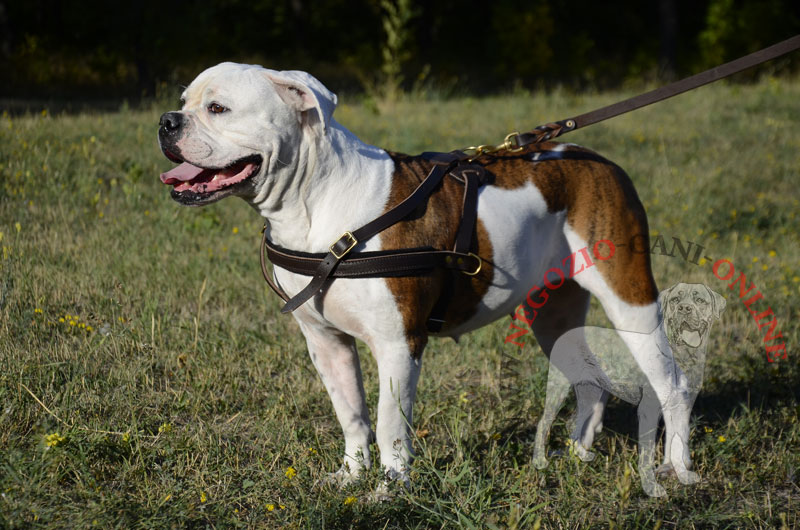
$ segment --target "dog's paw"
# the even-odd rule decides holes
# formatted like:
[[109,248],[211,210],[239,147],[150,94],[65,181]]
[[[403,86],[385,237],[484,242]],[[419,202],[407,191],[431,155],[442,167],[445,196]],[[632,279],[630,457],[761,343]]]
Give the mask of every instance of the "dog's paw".
[[658,478],[676,478],[677,474],[674,468],[671,463],[667,463],[659,466],[658,467],[655,472]]
[[688,471],[678,472],[677,474],[679,482],[685,485],[689,485],[694,484],[700,482],[700,478],[698,474],[694,472],[686,470]]
[[395,497],[397,492],[400,488],[408,490],[411,486],[411,482],[407,472],[390,469],[385,472],[385,479],[368,497],[368,501],[374,503],[391,502]]
[[[586,462],[590,462],[594,460],[596,456],[595,452],[584,449],[578,445],[576,448],[576,453],[581,461]],[[577,448],[580,447],[580,449]]]
[[548,462],[547,458],[541,455],[534,455],[532,462],[533,462],[534,467],[540,470],[544,469],[548,466]]
[[410,488],[411,484],[410,478],[407,471],[400,471],[393,469],[387,469],[385,472],[385,485],[392,484],[398,484],[406,488]]
[[653,497],[664,497],[667,493],[666,489],[655,481],[643,481],[642,485],[645,492],[648,496]]
[[383,482],[371,493],[367,497],[368,502],[375,503],[379,503],[390,502],[394,499],[395,495],[389,482]]
[[342,466],[340,469],[332,473],[328,473],[326,477],[320,481],[323,486],[328,486],[342,489],[356,482],[359,477],[359,473],[350,471],[349,467]]

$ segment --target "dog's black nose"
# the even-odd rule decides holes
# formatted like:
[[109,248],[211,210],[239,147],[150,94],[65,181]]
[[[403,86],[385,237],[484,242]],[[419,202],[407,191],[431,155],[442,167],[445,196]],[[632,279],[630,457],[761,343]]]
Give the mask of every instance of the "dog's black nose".
[[687,304],[679,304],[678,307],[678,311],[682,313],[689,313],[693,310],[692,309],[691,305]]
[[159,124],[161,131],[165,133],[170,133],[175,131],[179,129],[183,124],[183,114],[176,112],[167,112],[161,116]]

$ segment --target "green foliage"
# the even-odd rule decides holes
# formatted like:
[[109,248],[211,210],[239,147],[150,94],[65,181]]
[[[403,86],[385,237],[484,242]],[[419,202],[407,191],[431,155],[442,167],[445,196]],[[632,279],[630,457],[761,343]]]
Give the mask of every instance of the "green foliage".
[[403,66],[411,57],[409,47],[411,36],[409,24],[414,17],[418,15],[418,11],[412,7],[412,0],[381,0],[380,4],[383,11],[382,24],[386,38],[381,50],[383,60],[381,68],[382,78],[381,82],[380,95],[391,101],[396,100],[400,94],[403,80],[402,70]]
[[[110,13],[106,2],[98,0],[32,0],[6,3],[0,13],[0,91],[4,97],[90,99],[127,98],[133,101],[157,96],[165,82],[171,89],[190,82],[202,69],[225,60],[262,64],[275,69],[301,69],[311,72],[336,91],[364,91],[376,99],[397,99],[398,93],[424,88],[440,92],[464,91],[496,93],[517,86],[532,88],[562,84],[578,87],[618,87],[628,80],[649,81],[657,77],[659,60],[675,52],[677,74],[690,74],[800,33],[800,3],[793,0],[663,0],[659,2],[586,0],[519,2],[504,0],[489,2],[473,0],[426,2],[407,0],[233,0],[187,3],[150,0],[119,4]],[[664,36],[659,5],[673,5],[677,23],[674,30]],[[796,54],[767,66],[769,72],[793,71],[799,62]]]
[[[156,176],[172,165],[158,152],[154,137],[161,108],[103,114],[2,116],[0,120],[0,528],[451,528],[571,528],[798,527],[799,344],[800,248],[798,177],[800,80],[768,79],[751,86],[717,84],[567,136],[600,152],[628,170],[647,209],[652,231],[702,244],[708,257],[728,257],[758,286],[777,318],[789,352],[788,362],[766,363],[761,334],[747,308],[709,268],[654,254],[654,275],[662,287],[678,281],[704,282],[728,298],[728,308],[713,329],[704,386],[694,411],[691,448],[702,483],[686,487],[665,479],[669,497],[658,501],[642,494],[637,468],[635,412],[612,399],[593,463],[580,463],[566,453],[541,472],[531,466],[532,439],[544,401],[548,363],[532,340],[522,349],[505,343],[507,318],[453,342],[434,338],[428,348],[415,411],[417,459],[411,489],[382,504],[368,501],[381,478],[377,468],[344,492],[323,484],[326,474],[338,468],[343,447],[339,426],[294,319],[279,314],[279,302],[261,280],[257,254],[262,219],[234,198],[199,210],[175,204]],[[342,102],[336,118],[368,142],[401,151],[444,150],[501,140],[506,133],[620,100],[631,93],[576,94],[557,89],[548,93],[427,101],[403,98],[377,118],[366,108]],[[368,401],[374,406],[377,390],[377,366],[362,344],[361,356]],[[554,426],[550,449],[561,449],[569,431],[570,403]],[[593,305],[589,322],[603,325],[603,313]]]
[[797,26],[800,21],[800,15],[780,0],[711,0],[706,16],[705,27],[698,35],[698,42],[703,66],[707,68],[732,60],[739,56],[754,52],[779,40],[776,35],[790,35],[798,32]]

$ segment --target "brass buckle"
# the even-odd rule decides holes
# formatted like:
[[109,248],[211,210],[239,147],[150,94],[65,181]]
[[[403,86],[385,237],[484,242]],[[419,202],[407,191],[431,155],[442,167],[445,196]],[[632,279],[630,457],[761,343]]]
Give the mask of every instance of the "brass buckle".
[[519,145],[517,140],[520,133],[517,130],[508,134],[504,139],[503,143],[494,146],[489,144],[469,147],[462,149],[463,152],[467,152],[471,151],[475,154],[467,160],[470,163],[479,157],[484,154],[491,154],[503,150],[507,150],[508,152],[515,153],[523,150],[525,148]]
[[473,257],[478,260],[478,265],[475,271],[469,272],[471,271],[460,271],[469,276],[474,276],[478,274],[481,270],[482,266],[482,261],[480,257],[475,254],[469,251],[468,255]]
[[502,147],[512,153],[518,152],[523,150],[525,148],[523,146],[519,146],[518,142],[518,138],[520,134],[517,130],[508,134],[505,138],[503,144],[501,144]]
[[[351,232],[346,231],[342,236],[329,247],[329,251],[334,255],[337,260],[339,260],[351,251],[358,243],[358,242]],[[335,250],[334,251],[334,246],[345,237],[349,238],[350,242],[349,247],[342,252],[341,254],[337,254]]]

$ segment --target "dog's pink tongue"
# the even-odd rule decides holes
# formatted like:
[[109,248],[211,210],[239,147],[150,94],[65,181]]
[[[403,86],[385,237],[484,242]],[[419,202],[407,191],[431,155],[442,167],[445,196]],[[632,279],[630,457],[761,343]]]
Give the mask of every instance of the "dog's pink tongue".
[[686,344],[694,348],[698,347],[702,341],[702,336],[698,331],[694,330],[684,330],[680,333],[682,338]]
[[167,172],[161,174],[160,177],[163,183],[171,185],[178,184],[181,182],[191,181],[200,175],[204,170],[204,169],[185,162],[175,168]]

